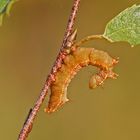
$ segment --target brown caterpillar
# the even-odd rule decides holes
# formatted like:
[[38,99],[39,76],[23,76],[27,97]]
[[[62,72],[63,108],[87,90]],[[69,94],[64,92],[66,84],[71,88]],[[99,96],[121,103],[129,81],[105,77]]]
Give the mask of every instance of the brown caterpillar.
[[109,78],[113,78],[113,80],[117,76],[112,70],[115,64],[118,63],[118,60],[113,58],[107,53],[103,51],[97,50],[93,48],[89,48],[75,47],[71,53],[67,55],[63,61],[61,68],[60,68],[56,74],[55,79],[50,88],[51,88],[51,93],[48,105],[44,112],[46,112],[50,113],[55,111],[66,102],[68,101],[67,94],[67,88],[71,80],[78,71],[83,67],[90,65],[98,67],[100,70],[98,74],[92,76],[89,82],[89,86],[90,88],[94,88],[100,85],[104,82],[105,79]]

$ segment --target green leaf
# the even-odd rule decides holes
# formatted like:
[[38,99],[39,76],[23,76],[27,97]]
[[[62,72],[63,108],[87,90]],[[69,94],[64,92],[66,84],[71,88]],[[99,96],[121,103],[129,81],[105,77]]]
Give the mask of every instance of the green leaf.
[[131,44],[131,46],[134,46],[140,44],[140,5],[133,5],[133,6],[126,9],[119,14],[108,23],[106,27],[105,31],[103,35],[103,37],[112,42],[125,41]]
[[5,14],[9,15],[11,7],[12,7],[13,3],[14,3],[18,0],[0,0],[0,25],[2,25],[3,18]]

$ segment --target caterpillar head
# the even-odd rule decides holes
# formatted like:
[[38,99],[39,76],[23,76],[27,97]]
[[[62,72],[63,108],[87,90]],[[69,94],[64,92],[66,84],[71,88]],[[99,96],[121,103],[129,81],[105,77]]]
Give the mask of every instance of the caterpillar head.
[[89,87],[90,89],[94,89],[99,86],[103,85],[105,80],[108,78],[116,79],[118,75],[111,70],[106,71],[102,70],[100,72],[92,76],[89,81]]

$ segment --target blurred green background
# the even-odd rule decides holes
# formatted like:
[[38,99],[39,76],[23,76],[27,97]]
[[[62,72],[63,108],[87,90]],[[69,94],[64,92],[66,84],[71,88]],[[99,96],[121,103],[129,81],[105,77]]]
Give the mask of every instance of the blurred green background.
[[[61,45],[63,36],[73,1],[73,0],[21,0],[15,4],[11,11],[11,16],[4,19],[3,25],[0,29],[0,88],[0,140],[16,140],[19,132],[29,110],[34,104],[44,84],[46,78],[55,60],[57,54]],[[140,87],[139,83],[140,79],[140,46],[132,48],[126,43],[115,43],[111,44],[106,41],[96,41],[87,43],[87,47],[93,47],[108,51],[112,56],[120,58],[120,63],[114,67],[119,76],[117,80],[106,80],[104,87],[93,90],[88,89],[88,81],[94,70],[93,67],[83,68],[72,81],[68,89],[68,95],[70,99],[70,102],[57,112],[51,115],[44,113],[43,110],[47,103],[48,99],[46,99],[39,112],[34,124],[33,130],[27,139],[32,140],[112,140],[136,140],[140,139]],[[78,28],[78,39],[82,38],[88,35],[95,34],[99,34],[103,33],[106,23],[117,14],[124,9],[136,3],[139,4],[140,0],[115,0],[117,1],[109,0],[104,1],[98,0],[81,0],[81,3],[76,22],[76,28]]]

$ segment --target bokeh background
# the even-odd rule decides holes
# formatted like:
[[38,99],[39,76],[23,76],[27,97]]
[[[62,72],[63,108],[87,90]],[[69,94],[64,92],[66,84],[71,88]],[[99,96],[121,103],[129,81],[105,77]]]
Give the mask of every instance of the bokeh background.
[[[48,74],[55,60],[62,42],[62,40],[73,1],[74,0],[19,0],[12,9],[10,17],[5,17],[3,25],[0,29],[0,140],[16,140],[19,132],[21,128],[29,110],[34,104],[39,95]],[[100,87],[94,90],[88,89],[88,82],[89,78],[95,71],[93,67],[83,68],[72,81],[68,89],[68,95],[71,101],[56,113],[49,115],[43,112],[49,98],[47,97],[38,114],[32,131],[28,138],[30,140],[136,140],[140,139],[140,87],[139,83],[140,79],[140,46],[136,46],[135,48],[131,48],[129,44],[125,43],[115,43],[111,44],[106,41],[95,41],[86,44],[86,47],[93,47],[107,51],[113,56],[120,58],[120,63],[116,65],[115,70],[119,75],[118,80],[107,80],[103,88]],[[81,3],[76,22],[75,28],[78,28],[78,35],[77,40],[91,34],[102,34],[106,24],[110,19],[124,9],[136,3],[139,4],[140,0],[104,0],[81,0]]]

